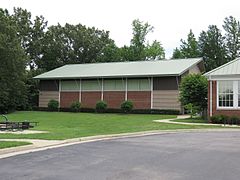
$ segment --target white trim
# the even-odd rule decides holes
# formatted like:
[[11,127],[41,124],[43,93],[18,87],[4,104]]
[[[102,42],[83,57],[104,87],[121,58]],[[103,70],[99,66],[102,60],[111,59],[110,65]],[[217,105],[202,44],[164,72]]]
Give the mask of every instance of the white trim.
[[127,77],[125,80],[125,101],[127,101],[128,97],[128,83],[127,85],[128,81],[127,83]]
[[150,83],[151,89],[151,109],[153,109],[153,77],[151,77],[150,81],[151,85]]

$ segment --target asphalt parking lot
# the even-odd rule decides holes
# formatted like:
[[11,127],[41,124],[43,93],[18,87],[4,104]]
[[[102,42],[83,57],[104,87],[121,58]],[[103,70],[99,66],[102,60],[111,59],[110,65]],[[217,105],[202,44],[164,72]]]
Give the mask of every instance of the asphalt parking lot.
[[73,180],[132,179],[140,180],[144,179],[175,180],[232,180],[236,180],[240,178],[240,132],[230,132],[199,132],[166,134],[108,140],[84,143],[58,148],[15,156],[3,159],[0,159],[0,180],[7,180],[14,179],[21,180]]

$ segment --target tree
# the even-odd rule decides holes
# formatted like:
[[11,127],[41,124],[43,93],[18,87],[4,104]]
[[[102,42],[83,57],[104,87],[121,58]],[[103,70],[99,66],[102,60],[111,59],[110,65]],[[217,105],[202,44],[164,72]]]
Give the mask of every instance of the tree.
[[[113,40],[109,38],[109,32],[107,31],[99,30],[94,27],[90,28],[80,24],[74,25],[67,24],[64,26],[58,25],[56,26],[51,26],[47,32],[46,32],[43,44],[43,54],[42,59],[37,65],[41,68],[47,70],[51,70],[66,64],[83,63],[94,63],[94,62],[106,60],[106,57],[102,57],[108,52],[109,54],[110,49],[113,48]],[[112,47],[108,49],[108,47]]]
[[181,40],[182,45],[181,43],[179,50],[177,47],[175,50],[174,50],[172,58],[174,59],[185,58],[193,58],[198,57],[200,56],[200,52],[198,48],[198,43],[196,39],[194,34],[193,33],[191,29],[188,35],[186,41],[182,39]]
[[21,46],[21,43],[18,37],[17,32],[17,28],[12,18],[6,10],[0,9],[0,60],[1,64],[0,69],[0,112],[3,113],[13,110],[17,108],[21,108],[27,105],[26,87],[24,83],[25,78],[25,74],[26,56],[24,50]]
[[185,76],[182,80],[182,81],[180,85],[180,100],[181,102],[184,106],[190,103],[194,106],[197,107],[198,107],[202,110],[206,108],[207,106],[207,100],[208,84],[207,79],[203,76],[199,74],[192,74]]
[[46,28],[47,28],[47,22],[43,16],[36,16],[34,20],[33,20],[31,16],[31,12],[29,12],[25,9],[19,8],[14,8],[14,13],[12,14],[12,18],[16,25],[18,37],[19,37],[21,42],[21,46],[23,47],[28,58],[28,65],[32,71],[36,67],[37,61],[39,61],[40,60],[42,56],[43,40]]
[[232,60],[240,56],[240,22],[235,19],[234,17],[230,16],[225,18],[223,27],[226,33],[225,34],[226,42],[226,46],[228,58],[230,60]]
[[158,60],[163,59],[165,58],[165,54],[164,49],[161,44],[161,43],[155,40],[151,45],[148,44],[145,49],[145,55],[147,60]]
[[201,55],[203,58],[205,65],[206,71],[209,71],[226,63],[227,61],[226,46],[225,48],[224,42],[224,38],[222,35],[220,30],[214,25],[210,25],[208,28],[207,32],[203,31],[201,33],[199,37],[199,41],[198,41],[200,52],[201,50]]
[[145,56],[144,51],[146,44],[146,37],[148,33],[153,31],[153,26],[149,25],[147,22],[145,23],[141,21],[138,19],[134,20],[133,19],[132,26],[133,34],[133,38],[131,40],[131,48],[133,49],[134,55],[135,60],[145,60]]

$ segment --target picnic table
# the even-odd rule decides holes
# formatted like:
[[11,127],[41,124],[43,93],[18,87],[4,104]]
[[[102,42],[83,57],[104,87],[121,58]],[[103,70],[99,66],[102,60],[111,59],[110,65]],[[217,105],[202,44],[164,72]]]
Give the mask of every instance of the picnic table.
[[3,115],[2,116],[5,120],[2,122],[0,122],[0,130],[23,130],[27,129],[32,128],[38,125],[38,122],[28,121],[27,120],[23,121],[8,121],[10,120],[6,117],[8,116]]

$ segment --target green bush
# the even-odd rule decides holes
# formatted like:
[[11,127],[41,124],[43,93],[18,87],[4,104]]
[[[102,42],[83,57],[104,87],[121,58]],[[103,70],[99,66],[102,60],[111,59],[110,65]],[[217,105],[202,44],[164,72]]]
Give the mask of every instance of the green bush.
[[72,102],[72,103],[70,107],[70,110],[73,112],[79,112],[81,107],[81,103],[77,101],[76,101]]
[[106,111],[107,107],[107,103],[104,101],[98,101],[96,104],[96,112],[97,112],[101,113]]
[[128,100],[129,101],[124,101],[121,105],[121,110],[122,108],[123,112],[128,113],[132,111],[133,107],[133,102]]
[[231,116],[229,119],[231,124],[237,124],[235,125],[239,124],[240,120],[240,117],[236,116]]
[[48,104],[48,110],[51,111],[58,111],[59,106],[59,102],[57,100],[53,100],[53,99],[49,101]]
[[217,124],[221,124],[228,123],[229,117],[225,115],[215,115],[210,118],[212,123]]
[[200,74],[192,74],[185,76],[182,80],[180,86],[180,100],[182,104],[182,105],[186,105],[190,103],[194,106],[199,107],[201,111],[202,110],[206,108],[207,108],[207,98],[208,86],[208,82],[206,78]]

